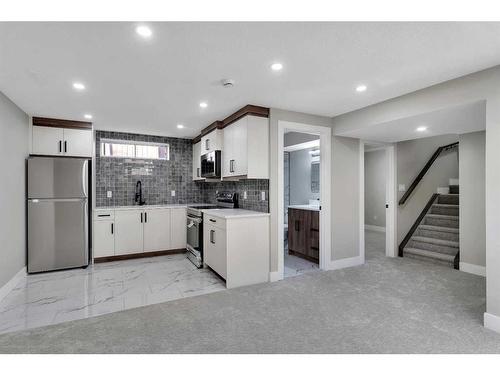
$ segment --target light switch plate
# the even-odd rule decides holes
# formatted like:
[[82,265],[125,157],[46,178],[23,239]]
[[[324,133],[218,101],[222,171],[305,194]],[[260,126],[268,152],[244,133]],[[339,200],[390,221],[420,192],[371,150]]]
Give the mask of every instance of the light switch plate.
[[172,190],[171,192],[171,196],[174,197],[175,197],[176,192],[174,191],[176,190]]
[[266,193],[265,191],[261,191],[261,200],[264,201],[266,200]]
[[112,192],[113,191],[109,190],[107,192],[107,198],[112,198]]

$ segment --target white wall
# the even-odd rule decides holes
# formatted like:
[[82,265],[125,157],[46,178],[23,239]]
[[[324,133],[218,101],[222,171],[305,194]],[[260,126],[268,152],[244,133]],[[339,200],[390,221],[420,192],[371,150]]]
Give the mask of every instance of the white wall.
[[333,118],[334,133],[339,135],[351,129],[357,129],[452,106],[468,103],[480,100],[486,100],[486,159],[485,163],[486,191],[485,199],[486,225],[486,286],[488,327],[500,331],[500,204],[500,195],[497,190],[500,185],[500,169],[498,165],[500,158],[500,65],[492,68],[446,82],[349,113]]
[[[437,187],[448,187],[450,178],[459,178],[459,172],[458,153],[456,148],[442,153],[436,160],[410,196],[403,205],[398,206],[397,223],[397,232],[398,244],[402,241],[429,200],[432,195],[437,192]],[[424,138],[401,142],[397,142],[397,180],[398,184],[404,184],[407,189],[437,149],[438,147],[453,143],[458,141],[458,135],[443,135],[440,136]],[[398,192],[397,201],[403,196],[404,192]]]
[[386,211],[385,205],[386,203],[386,173],[387,175],[386,153],[384,149],[379,150],[364,152],[364,160],[365,166],[364,171],[365,201],[365,224],[374,226],[385,227]]
[[0,185],[0,205],[1,209],[0,222],[0,288],[4,285],[26,265],[26,243],[25,188],[26,184],[25,177],[25,160],[28,155],[28,116],[3,94],[0,91],[0,169],[3,175]]
[[479,132],[474,132],[460,135],[459,162],[460,180],[460,261],[462,270],[465,262],[465,270],[470,265],[484,267],[486,263],[486,256],[485,199],[485,149],[486,133],[483,131]]

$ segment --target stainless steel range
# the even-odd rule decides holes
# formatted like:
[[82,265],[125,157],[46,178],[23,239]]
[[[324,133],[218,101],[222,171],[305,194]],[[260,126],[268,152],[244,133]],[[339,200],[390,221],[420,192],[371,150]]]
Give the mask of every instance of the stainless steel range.
[[210,209],[233,208],[238,208],[238,194],[230,192],[216,192],[216,200],[217,204],[203,204],[192,206],[188,206],[187,211],[187,257],[196,267],[201,268],[203,267],[203,215],[202,210]]

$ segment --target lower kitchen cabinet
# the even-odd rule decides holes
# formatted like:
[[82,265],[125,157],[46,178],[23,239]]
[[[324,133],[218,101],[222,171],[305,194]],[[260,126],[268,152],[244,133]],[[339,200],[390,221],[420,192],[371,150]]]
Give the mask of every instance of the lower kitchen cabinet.
[[95,220],[93,230],[94,235],[93,250],[93,255],[95,258],[102,257],[115,256],[114,229],[114,221],[110,220]]
[[289,208],[288,211],[288,246],[289,254],[303,258],[316,263],[319,263],[319,211],[309,210],[305,209]]
[[187,232],[186,223],[187,207],[150,208],[139,207],[124,209],[99,209],[94,212],[93,231],[93,258],[100,258],[132,254],[137,255],[161,251],[185,249]]
[[115,210],[115,255],[123,255],[143,252],[143,221],[144,214],[142,210],[132,210]]
[[144,216],[143,220],[144,224],[144,247],[143,251],[146,252],[161,251],[170,249],[171,237],[171,232],[170,228],[171,220],[171,209],[151,209],[144,211]]
[[234,217],[222,218],[215,215],[204,214],[204,231],[203,235],[204,243],[204,263],[226,280],[226,288],[231,288],[269,281],[269,215]]

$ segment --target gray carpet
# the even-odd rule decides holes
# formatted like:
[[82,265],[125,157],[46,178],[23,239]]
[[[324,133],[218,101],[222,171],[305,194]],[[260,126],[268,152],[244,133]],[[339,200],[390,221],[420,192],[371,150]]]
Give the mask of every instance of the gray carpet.
[[341,270],[306,274],[281,281],[236,289],[154,305],[92,318],[0,336],[0,352],[7,353],[491,353],[500,353],[500,336],[482,327],[482,316],[485,309],[485,279],[441,266],[410,259],[388,259],[383,256],[383,234],[367,232],[367,265]]

